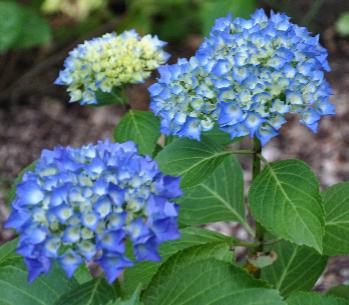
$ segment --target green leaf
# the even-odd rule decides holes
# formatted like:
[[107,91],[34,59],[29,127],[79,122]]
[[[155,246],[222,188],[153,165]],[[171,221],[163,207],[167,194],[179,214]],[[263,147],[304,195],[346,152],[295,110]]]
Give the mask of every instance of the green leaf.
[[29,48],[45,44],[49,42],[51,38],[51,30],[47,22],[44,18],[37,14],[35,10],[27,7],[23,7],[23,16],[25,23],[21,28],[21,30],[18,38],[13,45],[18,48]]
[[279,258],[270,266],[261,270],[261,278],[272,284],[277,289],[278,289],[283,296],[288,296],[291,292],[299,290],[310,290],[314,285],[326,267],[327,261],[327,257],[319,255],[316,251],[308,247],[295,245],[286,241],[281,241],[273,245],[265,246],[265,250],[270,251],[275,251]]
[[[182,252],[172,257],[162,266],[145,291],[142,299],[145,305],[189,305],[193,304],[208,305],[255,305],[257,301],[259,305],[283,305],[284,303],[276,290],[268,289],[264,282],[254,279],[246,272],[230,263],[213,259],[210,255],[203,252],[198,256],[198,247],[196,247]],[[207,247],[206,251],[210,251]]]
[[219,1],[213,0],[202,1],[201,15],[202,23],[202,31],[204,35],[208,34],[211,28],[214,24],[214,21],[218,18],[227,16],[228,13],[232,13],[233,18],[238,17],[242,17],[246,18],[255,10],[256,6],[256,0],[221,0]]
[[99,104],[90,105],[88,106],[94,107],[98,107],[111,105],[115,104],[122,105],[128,104],[128,101],[127,96],[125,92],[125,88],[123,87],[114,87],[110,93],[102,92],[104,91],[99,90],[96,92],[96,96],[98,103]]
[[349,35],[349,12],[347,11],[348,12],[344,12],[337,21],[336,24],[336,29],[339,34],[343,36],[345,36]]
[[344,182],[333,186],[326,190],[323,194],[325,213],[325,222],[324,253],[331,256],[349,254],[349,242],[348,238],[349,224],[349,182]]
[[143,304],[140,300],[141,286],[138,286],[138,287],[131,297],[129,299],[125,300],[119,299],[115,302],[111,302],[107,304],[109,305],[143,305]]
[[231,139],[230,135],[228,133],[224,132],[218,128],[213,128],[212,130],[203,133],[204,136],[209,138],[213,141],[221,145],[226,145],[231,144],[237,142],[243,138],[237,138]]
[[[188,28],[192,32],[198,32],[200,29],[198,25],[200,24],[200,20],[198,12],[195,5],[194,1],[189,0],[181,1],[173,1],[165,3],[164,4],[164,0],[160,0],[162,1],[158,1],[159,11],[157,15],[153,16],[161,18],[162,22],[152,23],[152,32],[156,33],[160,37],[167,41],[180,41],[187,37],[189,33]],[[178,20],[178,16],[181,16],[180,21]]]
[[349,301],[349,285],[341,285],[333,287],[328,291],[328,294],[338,297],[340,297]]
[[214,244],[219,245],[222,247],[226,248],[226,245],[232,245],[235,241],[231,238],[218,233],[200,228],[186,228],[181,231],[181,239],[166,242],[160,246],[159,251],[162,258],[161,262],[154,262],[146,261],[138,263],[134,266],[126,269],[124,275],[123,290],[126,295],[131,295],[136,288],[141,284],[145,287],[162,264],[172,255],[180,251],[197,245]]
[[15,251],[17,247],[18,239],[14,239],[12,240],[7,242],[0,247],[0,267],[11,263],[12,260],[20,260],[21,257]]
[[88,282],[93,279],[90,272],[88,268],[85,264],[83,264],[75,271],[74,276],[75,279],[80,285],[85,283]]
[[306,292],[299,292],[292,294],[287,300],[287,304],[290,305],[349,305],[349,302],[343,299],[332,296],[326,295],[322,295],[318,293]]
[[157,144],[156,143],[154,150],[152,154],[152,158],[154,159],[157,155],[163,148],[161,145]]
[[249,193],[249,201],[252,213],[256,220],[270,232],[274,235],[293,242],[299,245],[306,245],[315,248],[318,252],[322,253],[322,240],[324,232],[324,214],[321,196],[319,192],[319,182],[308,166],[303,162],[299,160],[284,160],[268,164],[255,180],[252,184]]
[[0,51],[10,48],[29,48],[47,43],[51,37],[51,30],[46,20],[42,17],[32,8],[15,3],[15,2],[4,1],[0,3]]
[[325,210],[325,222],[324,253],[331,256],[349,254],[349,239],[348,235],[349,227],[349,215],[348,211],[349,205],[349,182],[343,182],[330,187],[323,194]]
[[27,270],[22,258],[17,254],[14,251],[17,245],[17,239],[4,244],[0,248],[0,304],[13,305],[53,305],[58,298],[63,294],[77,287],[77,283],[74,279],[68,280],[64,272],[58,266],[54,265],[48,275],[43,275],[36,279],[33,283],[29,284],[27,280]]
[[138,146],[139,153],[147,155],[151,155],[155,149],[156,143],[160,136],[160,132],[159,121],[152,112],[146,111],[134,110],[130,110],[121,120],[117,126],[114,132],[114,138],[116,142],[134,141]]
[[33,0],[30,2],[30,6],[37,11],[41,11],[43,3],[46,0]]
[[165,146],[169,145],[170,144],[174,141],[180,138],[177,136],[172,135],[168,135],[166,136],[165,137]]
[[116,298],[116,293],[113,287],[106,282],[103,278],[97,278],[99,279],[94,279],[78,287],[63,295],[54,305],[103,305]]
[[184,190],[184,195],[176,201],[181,206],[180,211],[181,222],[190,225],[206,224],[221,221],[237,221],[248,226],[245,216],[244,204],[243,179],[243,173],[239,163],[233,156],[228,156],[215,170],[212,175],[200,184],[196,186]]
[[199,184],[209,176],[223,161],[230,153],[229,151],[225,151],[223,147],[203,136],[200,142],[186,138],[181,138],[174,141],[168,145],[158,154],[156,159],[158,162],[161,170],[166,174],[177,176],[182,176],[181,185],[183,187],[190,187]]
[[0,2],[0,52],[13,46],[13,45],[19,36],[21,31],[22,25],[24,22],[23,16],[23,12],[21,8],[17,3],[11,2],[6,1],[4,2]]
[[23,169],[21,171],[16,178],[12,185],[7,198],[7,201],[10,205],[15,198],[16,194],[17,183],[18,185],[22,180],[23,175],[27,172],[29,171],[33,171],[35,170],[36,162],[38,161],[34,161]]

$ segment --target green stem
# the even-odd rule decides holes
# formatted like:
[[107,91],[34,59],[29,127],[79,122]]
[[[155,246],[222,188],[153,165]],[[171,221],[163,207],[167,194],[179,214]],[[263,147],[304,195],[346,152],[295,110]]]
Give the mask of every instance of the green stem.
[[253,151],[249,150],[231,150],[229,151],[231,154],[242,155],[253,155],[254,153]]
[[261,144],[258,138],[255,137],[254,140],[252,167],[252,180],[254,180],[260,172],[261,170],[261,159],[260,157],[262,150]]
[[[255,232],[254,231],[251,227],[246,220],[242,219],[240,219],[240,222],[249,235],[250,235],[253,237],[255,236]],[[253,155],[254,153],[253,151],[249,150],[229,150],[228,152],[229,154],[238,155]]]
[[272,245],[277,243],[281,241],[281,239],[276,239],[265,241],[262,243],[255,241],[250,242],[242,240],[236,239],[234,242],[233,247],[242,247],[251,248],[253,249],[257,247],[268,245]]
[[131,108],[130,102],[126,91],[126,87],[125,87],[121,90],[121,94],[120,99],[121,103],[125,109],[125,112],[127,112],[132,109]]
[[[253,152],[254,150],[252,161],[252,182],[254,181],[259,174],[261,170],[261,160],[260,156],[262,151],[262,147],[260,142],[258,138],[256,136],[254,139],[254,147]],[[257,246],[253,248],[253,253],[255,254],[258,252],[262,252],[263,250],[264,236],[264,230],[262,226],[257,222],[256,223],[256,233],[255,237],[258,244]],[[258,272],[255,274],[258,279],[260,277],[260,273]]]
[[239,247],[254,248],[260,245],[259,244],[258,242],[249,242],[240,240],[236,240],[233,246],[234,247]]
[[277,243],[281,241],[281,239],[277,238],[279,239],[275,239],[266,241],[263,242],[263,245],[272,245]]
[[116,279],[114,283],[113,284],[115,293],[117,297],[121,297],[121,286],[119,280],[120,279]]
[[270,162],[261,155],[263,154],[258,154],[258,156],[263,163],[265,163],[265,165],[268,165],[269,163]]

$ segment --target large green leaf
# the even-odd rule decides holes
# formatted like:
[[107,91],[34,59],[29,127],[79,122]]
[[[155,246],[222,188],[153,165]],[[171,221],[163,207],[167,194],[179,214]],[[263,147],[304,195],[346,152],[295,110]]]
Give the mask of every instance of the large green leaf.
[[319,190],[319,182],[308,166],[303,162],[299,160],[284,160],[268,164],[251,185],[249,196],[249,201],[252,213],[256,220],[270,232],[274,235],[293,242],[299,245],[306,245],[315,248],[318,252],[322,253],[322,240],[324,232],[324,212],[322,204],[322,199]]
[[146,261],[138,263],[134,266],[126,269],[124,275],[123,290],[126,295],[131,295],[136,288],[140,285],[146,286],[150,281],[153,276],[164,262],[172,255],[182,250],[195,246],[208,244],[212,245],[215,244],[219,247],[226,248],[226,245],[231,245],[235,242],[232,238],[212,231],[198,228],[186,228],[181,231],[181,238],[173,241],[169,241],[160,246],[159,252],[162,258],[161,262],[154,262]]
[[27,280],[27,270],[21,257],[14,252],[17,244],[17,239],[0,246],[0,304],[13,305],[53,305],[58,298],[63,294],[77,287],[77,283],[74,279],[68,280],[64,272],[58,267],[55,265],[48,275],[43,275],[36,279],[33,283],[29,284]]
[[349,254],[349,242],[348,238],[349,226],[349,181],[332,186],[323,193],[325,212],[325,219],[326,226],[325,226],[324,249],[324,253],[331,256]]
[[349,305],[349,302],[344,299],[332,296],[326,295],[322,295],[318,293],[304,292],[299,292],[292,294],[287,300],[287,304],[290,305]]
[[116,142],[134,141],[138,145],[138,149],[141,154],[151,155],[155,149],[156,143],[160,136],[160,132],[159,121],[154,115],[154,114],[148,111],[130,110],[121,120],[117,126],[114,132],[114,138]]
[[238,17],[247,17],[255,10],[256,6],[256,0],[205,0],[207,1],[202,1],[201,16],[203,26],[202,31],[204,35],[208,34],[216,19],[218,18],[227,16],[228,13],[232,13],[233,18]]
[[200,142],[186,138],[181,138],[174,141],[168,145],[157,155],[156,159],[158,162],[161,170],[166,174],[177,176],[182,176],[181,183],[182,187],[190,187],[199,184],[209,176],[221,163],[230,153],[229,151],[225,151],[223,147],[203,136]]
[[181,222],[189,225],[204,224],[222,221],[237,221],[247,226],[247,222],[245,218],[243,185],[243,173],[239,163],[233,156],[228,156],[217,168],[205,181],[198,185],[184,190],[184,195],[176,201],[181,205],[180,212]]
[[316,251],[311,248],[304,246],[299,246],[285,241],[281,241],[273,245],[266,246],[264,250],[275,251],[279,258],[271,265],[262,269],[261,277],[269,282],[285,296],[289,295],[291,292],[299,290],[308,290],[312,288],[325,268],[327,263],[327,257],[319,255]]
[[113,286],[109,285],[103,278],[98,278],[90,281],[78,287],[63,295],[54,305],[105,305],[111,300],[115,299],[117,296]]
[[254,305],[258,303],[260,305],[283,305],[284,303],[276,290],[266,288],[265,283],[252,278],[247,272],[227,262],[216,260],[209,255],[210,249],[207,248],[208,253],[202,252],[198,255],[198,247],[189,249],[170,258],[159,270],[144,293],[142,299],[145,305],[190,305],[194,304],[207,305]]

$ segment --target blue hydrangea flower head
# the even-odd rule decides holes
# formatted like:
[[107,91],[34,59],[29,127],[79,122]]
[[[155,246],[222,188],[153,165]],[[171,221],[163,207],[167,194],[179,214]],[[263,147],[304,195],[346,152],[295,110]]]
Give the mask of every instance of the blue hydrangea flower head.
[[70,102],[75,102],[80,101],[81,105],[88,104],[97,104],[96,92],[111,93],[112,89],[129,84],[139,83],[150,76],[152,70],[156,69],[159,65],[164,64],[168,59],[170,55],[163,50],[166,43],[159,40],[157,36],[147,35],[141,38],[134,30],[130,30],[118,35],[115,33],[109,33],[97,38],[87,41],[80,45],[70,52],[64,63],[64,67],[54,84],[67,86],[70,97]]
[[18,186],[11,213],[6,225],[19,231],[19,241],[17,252],[23,256],[29,271],[29,281],[33,281],[39,274],[49,272],[53,261],[58,261],[68,277],[72,276],[77,268],[85,262],[94,262],[102,267],[109,282],[113,282],[125,268],[134,264],[125,254],[125,241],[130,240],[133,246],[136,261],[149,260],[156,261],[160,259],[158,252],[158,246],[165,241],[180,238],[177,225],[178,207],[173,200],[182,194],[179,184],[179,178],[163,175],[159,170],[156,162],[149,157],[139,156],[134,142],[126,142],[121,144],[105,141],[92,145],[88,145],[81,148],[58,147],[51,151],[44,150],[33,171],[26,172]]
[[269,18],[263,10],[257,10],[248,20],[240,18],[232,19],[231,16],[217,19],[209,35],[204,41],[194,56],[188,60],[180,59],[177,64],[160,66],[159,70],[160,76],[155,84],[149,88],[152,100],[150,105],[153,112],[161,118],[162,133],[188,137],[199,140],[202,132],[218,127],[233,138],[250,135],[259,137],[263,145],[279,133],[281,126],[286,123],[286,115],[290,113],[300,115],[300,122],[315,132],[321,116],[334,114],[334,107],[329,101],[329,96],[333,93],[323,74],[330,70],[327,59],[327,51],[319,44],[319,36],[313,36],[304,28],[290,22],[290,18],[283,14],[272,12]]

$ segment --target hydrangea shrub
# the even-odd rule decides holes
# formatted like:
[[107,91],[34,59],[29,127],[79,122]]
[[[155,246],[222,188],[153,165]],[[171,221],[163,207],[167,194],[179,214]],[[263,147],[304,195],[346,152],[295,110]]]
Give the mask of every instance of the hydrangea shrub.
[[[56,83],[67,86],[71,100],[84,105],[105,105],[101,92],[108,95],[109,104],[119,104],[118,96],[127,85],[141,82],[150,76],[151,71],[158,68],[159,76],[149,90],[151,99],[150,112],[130,108],[114,130],[114,142],[107,140],[77,148],[59,146],[51,150],[44,150],[38,160],[22,173],[13,191],[11,211],[5,227],[15,229],[18,237],[0,247],[0,303],[15,305],[37,304],[94,305],[255,305],[297,305],[303,304],[340,305],[349,304],[347,286],[331,290],[331,296],[311,291],[326,267],[329,256],[349,255],[349,240],[346,233],[349,229],[349,180],[322,190],[316,176],[305,162],[293,159],[270,162],[263,157],[263,146],[277,136],[289,117],[296,115],[302,124],[315,133],[322,116],[335,115],[335,108],[329,99],[332,93],[325,74],[330,71],[326,50],[308,30],[295,24],[284,14],[258,10],[248,19],[228,17],[219,18],[194,55],[188,59],[179,59],[176,64],[164,65],[169,56],[163,49],[165,43],[149,35],[142,38],[133,31],[118,34],[108,34],[84,43],[70,53]],[[236,221],[245,229],[247,237],[229,236],[207,229],[205,225],[222,221]],[[239,162],[240,154],[251,158],[252,180],[248,192],[244,190],[243,172]],[[235,149],[243,137],[251,137],[251,149]],[[237,247],[247,248],[244,257],[234,255]]]

